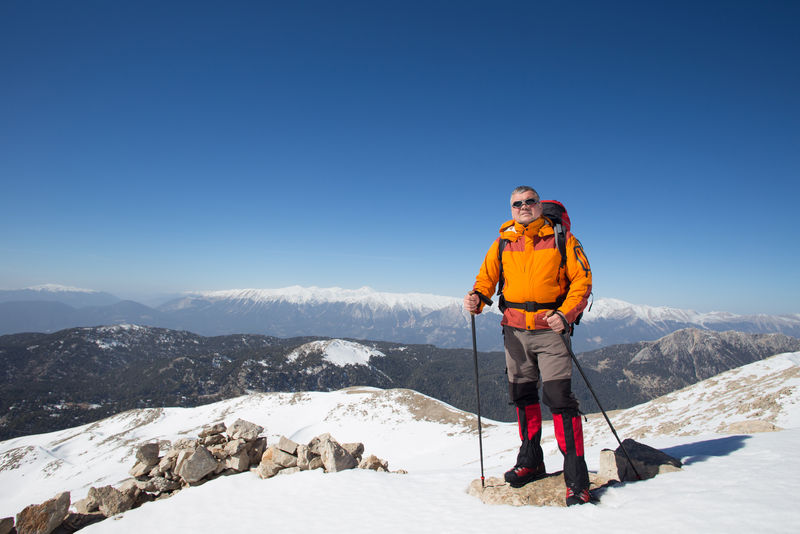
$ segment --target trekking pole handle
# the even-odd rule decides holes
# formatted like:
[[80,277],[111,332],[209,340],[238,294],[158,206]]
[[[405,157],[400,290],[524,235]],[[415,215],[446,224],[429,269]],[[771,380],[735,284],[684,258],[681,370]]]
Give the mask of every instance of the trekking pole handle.
[[482,302],[487,306],[492,306],[493,302],[490,298],[477,291],[472,290],[471,294],[477,295]]

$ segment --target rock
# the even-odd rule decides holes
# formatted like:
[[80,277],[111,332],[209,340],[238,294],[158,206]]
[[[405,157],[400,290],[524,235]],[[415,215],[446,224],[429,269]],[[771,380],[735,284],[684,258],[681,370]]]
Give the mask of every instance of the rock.
[[265,460],[260,463],[256,469],[256,473],[260,478],[265,479],[275,476],[278,472],[284,468],[275,463],[270,460]]
[[[500,504],[518,506],[548,506],[565,507],[565,486],[563,474],[560,472],[532,482],[520,488],[513,488],[501,478],[495,477],[490,477],[485,480],[485,487],[482,487],[480,479],[473,480],[468,489],[468,493],[479,498],[486,504]],[[609,482],[590,472],[590,489],[595,489]]]
[[609,480],[626,481],[638,481],[637,473],[644,479],[652,478],[659,474],[680,470],[682,463],[678,460],[659,450],[637,442],[632,439],[627,439],[622,442],[635,467],[635,472],[620,445],[615,452],[605,448],[600,454],[598,474]]
[[346,450],[355,458],[357,462],[360,462],[365,449],[363,443],[346,443],[341,446]]
[[191,484],[198,482],[208,475],[216,470],[218,463],[211,453],[205,447],[197,447],[193,453],[186,458],[180,466],[178,474],[182,479]]
[[185,461],[194,453],[194,449],[180,449],[175,461],[175,466],[173,471],[176,475],[180,476],[179,474]]
[[136,461],[151,466],[158,464],[160,451],[158,443],[149,443],[139,447],[136,453]]
[[255,465],[259,463],[262,455],[266,449],[267,445],[267,437],[260,437],[255,440],[247,442],[245,447],[248,452],[249,460],[251,465]]
[[225,467],[229,469],[232,469],[238,472],[243,472],[249,469],[250,463],[249,457],[246,450],[241,450],[240,452],[234,455],[227,458],[224,463]]
[[297,457],[282,450],[274,447],[271,456],[271,460],[275,463],[283,467],[287,468],[294,467],[298,465],[298,461]]
[[[301,445],[303,444],[297,446],[297,466],[302,470],[309,470],[311,469],[310,465],[312,460],[315,458],[319,458],[319,456],[311,452],[307,445]],[[321,459],[320,461],[320,467],[321,465]]]
[[209,447],[225,443],[228,441],[224,435],[220,434],[214,434],[201,439],[200,441],[204,446]]
[[8,517],[0,519],[0,534],[7,534],[11,533],[14,528],[14,517]]
[[74,503],[75,508],[78,513],[86,515],[95,513],[99,511],[99,507],[100,501],[88,495],[86,498],[79,500]]
[[370,455],[369,457],[362,459],[358,466],[359,468],[363,469],[388,471],[388,462],[382,460],[374,455]]
[[171,449],[182,450],[194,450],[198,445],[198,440],[191,439],[187,438],[182,438],[177,440]]
[[128,472],[133,478],[141,478],[147,476],[153,469],[153,465],[138,461]]
[[139,493],[142,491],[139,486],[139,482],[135,478],[124,480],[118,488],[120,492],[127,494],[135,498],[138,497]]
[[67,518],[62,523],[60,527],[57,527],[56,534],[65,533],[70,533],[75,532],[90,525],[106,519],[104,515],[100,513],[85,514],[79,513],[68,513]]
[[169,480],[163,477],[154,477],[145,481],[137,481],[137,487],[142,491],[153,493],[166,493],[178,490],[181,488],[180,482],[173,480]]
[[132,494],[123,492],[118,490],[112,486],[108,485],[103,487],[97,488],[92,487],[89,491],[89,498],[99,501],[99,510],[104,516],[109,517],[122,513],[129,510],[134,506],[135,498]]
[[38,505],[30,505],[23,509],[16,517],[16,529],[19,534],[49,534],[55,530],[66,518],[68,514],[70,505],[70,492],[64,492],[51,499]]
[[297,443],[284,436],[281,436],[277,445],[278,449],[292,455],[296,455],[296,452],[298,445]]
[[161,474],[166,473],[169,471],[174,470],[179,452],[178,450],[173,448],[168,451],[160,460],[158,465],[158,469]]
[[326,472],[335,472],[355,468],[358,464],[354,457],[338,443],[335,439],[328,437],[320,442],[319,446],[320,456]]
[[240,438],[249,441],[255,440],[264,429],[263,427],[254,424],[241,419],[237,419],[228,430],[228,434],[231,439],[238,439]]
[[278,475],[291,474],[297,473],[301,471],[299,467],[293,467],[289,468],[281,469],[278,473]]
[[313,454],[320,455],[320,446],[323,442],[334,438],[328,433],[325,433],[320,435],[313,438],[308,444],[308,448]]
[[226,432],[226,427],[223,421],[218,423],[204,426],[200,433],[197,435],[200,439],[215,435],[221,434]]
[[241,451],[246,448],[247,442],[243,439],[236,439],[230,441],[226,443],[224,447],[224,451],[227,456],[233,456],[237,454]]

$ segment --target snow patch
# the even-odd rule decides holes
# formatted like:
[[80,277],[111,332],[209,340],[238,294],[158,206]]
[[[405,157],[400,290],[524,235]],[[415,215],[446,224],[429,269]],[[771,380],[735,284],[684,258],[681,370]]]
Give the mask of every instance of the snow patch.
[[299,347],[293,351],[287,356],[287,360],[292,362],[296,361],[299,357],[314,353],[322,353],[323,359],[337,366],[342,367],[349,365],[369,365],[369,361],[371,357],[382,357],[386,355],[375,349],[357,343],[339,339],[317,341],[308,343]]

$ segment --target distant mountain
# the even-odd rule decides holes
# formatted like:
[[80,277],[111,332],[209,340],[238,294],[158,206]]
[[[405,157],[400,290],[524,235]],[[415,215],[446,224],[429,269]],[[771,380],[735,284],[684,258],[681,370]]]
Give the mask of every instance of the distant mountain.
[[[0,439],[65,428],[130,409],[163,406],[195,406],[256,391],[329,391],[351,386],[398,387],[414,389],[465,410],[476,410],[472,351],[467,349],[443,349],[428,345],[312,338],[281,338],[256,335],[200,336],[188,332],[130,325],[75,329],[49,334],[17,334],[0,337]],[[711,333],[694,329],[672,334],[658,341],[617,346],[579,355],[586,372],[605,409],[628,407],[726,370],[773,354],[800,350],[800,340],[777,334]],[[502,352],[479,354],[483,415],[496,420],[512,420]],[[573,382],[582,405],[593,411],[591,398],[576,370]]]
[[[779,353],[800,351],[800,340],[780,334],[750,334],[732,331],[718,332],[695,329],[683,329],[668,335],[656,341],[611,346],[580,354],[579,361],[589,381],[598,393],[605,409],[626,408],[652,399],[709,378],[728,370],[757,361]],[[578,371],[573,371],[574,389],[586,410],[592,412],[598,409]]]
[[94,290],[63,286],[54,284],[46,284],[22,289],[10,290],[0,290],[0,303],[15,302],[58,302],[74,308],[81,308],[91,306],[106,306],[119,302],[121,299],[111,294]]
[[[463,310],[460,298],[423,294],[382,293],[366,288],[356,290],[294,286],[281,289],[255,289],[192,293],[153,308],[127,301],[117,301],[109,305],[72,309],[56,306],[35,307],[29,302],[0,302],[0,334],[23,332],[52,332],[64,328],[129,323],[189,331],[208,336],[242,333],[289,337],[306,335],[380,340],[401,343],[430,344],[445,348],[470,348],[472,340],[469,317]],[[680,329],[691,328],[718,331],[733,330],[752,333],[779,333],[800,337],[800,315],[737,315],[723,312],[703,313],[671,308],[636,305],[613,299],[597,299],[574,332],[573,345],[578,352],[615,344],[654,340]],[[496,306],[476,317],[477,341],[480,350],[503,350],[499,311]],[[49,298],[56,302],[69,303],[58,300],[59,292],[49,291]]]

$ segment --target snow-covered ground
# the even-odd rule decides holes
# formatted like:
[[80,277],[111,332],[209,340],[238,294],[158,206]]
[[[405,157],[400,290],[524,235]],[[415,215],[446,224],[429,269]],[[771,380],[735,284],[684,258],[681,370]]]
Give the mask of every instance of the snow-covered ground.
[[[0,442],[0,517],[15,515],[27,504],[41,502],[69,489],[74,501],[84,496],[90,486],[116,484],[127,476],[136,446],[149,440],[194,437],[203,425],[222,420],[229,424],[239,417],[260,424],[272,443],[281,434],[300,442],[327,431],[340,441],[362,441],[367,452],[388,460],[390,469],[406,469],[408,475],[357,470],[333,474],[314,471],[262,480],[252,473],[223,477],[86,528],[85,532],[137,533],[154,530],[169,532],[251,531],[270,532],[400,532],[519,533],[545,529],[567,532],[796,532],[800,511],[792,499],[800,487],[800,459],[795,451],[800,440],[800,353],[781,355],[737,369],[637,407],[610,414],[621,438],[631,437],[683,460],[684,470],[603,490],[598,504],[569,508],[542,508],[487,505],[466,493],[469,483],[480,475],[475,417],[412,391],[356,388],[329,393],[257,394],[190,409],[171,408],[128,412],[84,427]],[[514,463],[518,441],[516,425],[483,420],[483,442],[486,476],[498,476]],[[601,415],[591,415],[586,425],[588,469],[596,471],[600,449],[618,446]],[[561,460],[552,436],[552,424],[544,424],[544,446],[548,471],[560,471]],[[751,434],[730,432],[730,425],[748,421],[774,425],[784,430]]]

